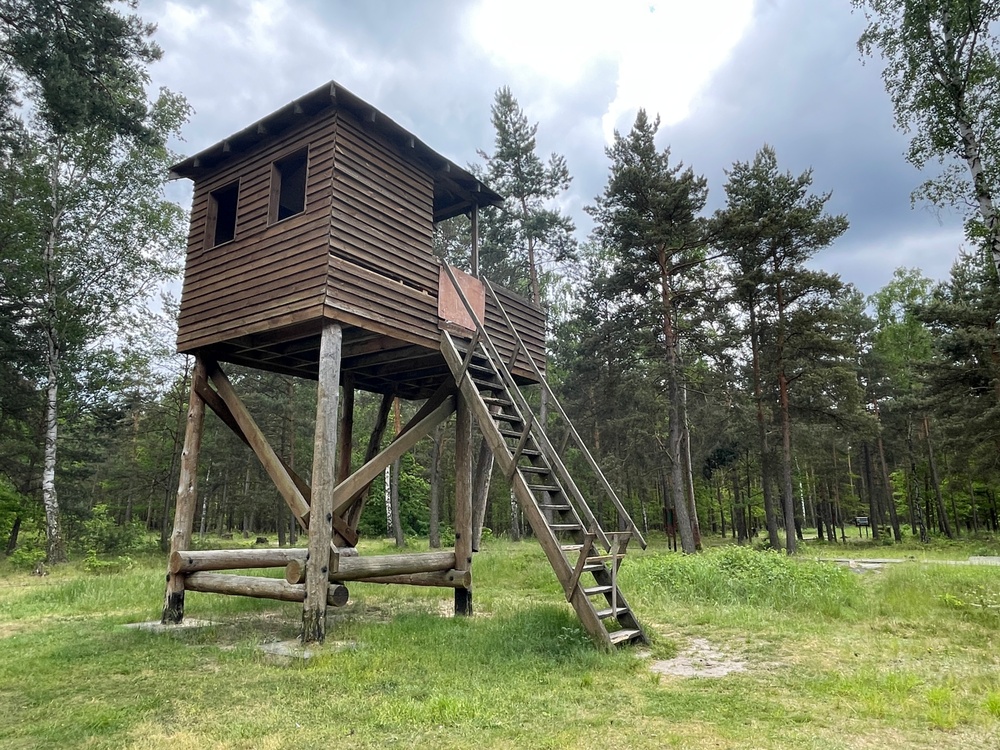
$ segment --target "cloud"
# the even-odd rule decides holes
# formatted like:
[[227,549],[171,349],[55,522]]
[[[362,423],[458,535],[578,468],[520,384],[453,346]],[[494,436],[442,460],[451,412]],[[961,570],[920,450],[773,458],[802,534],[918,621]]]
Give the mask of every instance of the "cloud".
[[869,292],[888,282],[896,265],[925,264],[928,275],[945,275],[961,241],[961,217],[910,209],[909,194],[924,178],[902,159],[907,137],[893,130],[891,107],[875,64],[862,65],[854,44],[865,22],[844,3],[819,3],[796,0],[662,0],[607,2],[592,0],[438,0],[432,3],[330,0],[145,0],[139,12],[159,25],[157,39],[166,54],[152,69],[155,82],[186,94],[196,110],[182,147],[188,154],[202,149],[330,79],[337,80],[457,163],[475,161],[477,149],[493,150],[490,108],[496,88],[509,84],[531,122],[539,122],[538,151],[565,154],[574,182],[563,200],[584,239],[592,223],[581,209],[605,188],[608,165],[604,150],[613,129],[628,130],[639,106],[664,118],[658,142],[709,180],[711,210],[722,206],[725,170],[736,160],[749,160],[765,142],[775,146],[781,167],[797,173],[812,167],[816,191],[833,193],[829,210],[847,214],[852,228],[817,260]]
[[692,101],[744,32],[751,19],[753,0],[705,0],[695,3],[678,0],[647,2],[632,0],[612,4],[596,1],[484,0],[469,16],[470,33],[494,64],[555,88],[574,88],[598,66],[613,65],[617,74],[615,96],[606,106],[601,123],[605,141],[610,143],[615,129],[627,126],[640,107],[659,114],[666,124],[678,122],[690,114]]

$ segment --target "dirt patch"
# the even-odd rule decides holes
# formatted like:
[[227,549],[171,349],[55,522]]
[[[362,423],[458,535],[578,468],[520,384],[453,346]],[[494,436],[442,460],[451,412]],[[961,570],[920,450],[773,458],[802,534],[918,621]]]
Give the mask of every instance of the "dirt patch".
[[649,668],[653,673],[671,676],[686,677],[701,677],[718,678],[733,673],[746,672],[747,664],[742,659],[724,654],[708,641],[701,638],[695,638],[673,659],[654,661]]

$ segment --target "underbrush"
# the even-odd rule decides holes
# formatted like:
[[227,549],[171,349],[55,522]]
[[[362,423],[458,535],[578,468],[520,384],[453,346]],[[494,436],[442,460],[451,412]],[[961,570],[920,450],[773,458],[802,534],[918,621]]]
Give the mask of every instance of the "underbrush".
[[745,605],[781,610],[811,612],[837,618],[855,610],[863,592],[856,575],[834,564],[790,558],[779,552],[754,550],[746,547],[729,546],[709,550],[699,555],[653,554],[630,561],[631,588],[641,597],[654,600],[666,597],[683,602],[723,605]]

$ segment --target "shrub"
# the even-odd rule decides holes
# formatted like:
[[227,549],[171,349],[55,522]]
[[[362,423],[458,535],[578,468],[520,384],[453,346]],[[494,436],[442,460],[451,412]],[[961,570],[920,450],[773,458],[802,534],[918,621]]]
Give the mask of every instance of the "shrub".
[[744,605],[777,609],[798,609],[838,616],[845,609],[853,609],[862,593],[859,582],[851,572],[834,564],[794,559],[774,551],[757,551],[747,547],[727,546],[698,555],[687,556],[667,553],[639,559],[631,563],[638,590],[643,596],[722,605]]
[[121,554],[136,551],[140,548],[144,532],[142,525],[135,522],[120,524],[110,515],[107,505],[99,504],[93,508],[90,518],[83,522],[83,530],[78,539],[78,547],[90,554]]

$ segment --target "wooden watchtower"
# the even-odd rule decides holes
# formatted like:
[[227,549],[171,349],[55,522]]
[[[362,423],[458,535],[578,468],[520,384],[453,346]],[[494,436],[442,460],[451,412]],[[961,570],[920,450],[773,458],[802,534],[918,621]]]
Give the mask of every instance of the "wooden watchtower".
[[[173,533],[163,623],[182,621],[185,589],[303,601],[303,639],[323,640],[326,608],[346,602],[348,580],[453,587],[457,614],[472,613],[471,560],[472,420],[476,419],[579,616],[592,636],[606,644],[646,640],[617,585],[617,570],[629,539],[645,543],[549,389],[549,399],[618,510],[618,532],[604,532],[519,389],[535,383],[545,389],[544,313],[525,299],[478,278],[477,218],[480,207],[498,205],[503,199],[467,171],[438,154],[379,111],[332,82],[275,111],[258,122],[172,167],[172,174],[195,182],[178,335],[178,350],[196,357]],[[196,501],[198,456],[206,404],[253,450],[308,537],[308,550],[190,551]],[[357,529],[368,488],[381,471],[452,414],[456,414],[455,549],[449,552],[370,557],[356,556]],[[311,483],[298,476],[272,449],[221,368],[225,362],[318,380],[317,413]],[[465,214],[472,220],[472,275],[447,267],[431,253],[435,222]],[[354,390],[383,393],[383,404],[364,466],[351,467]],[[392,397],[425,401],[416,414],[387,448],[377,451]],[[224,574],[212,571],[285,566],[286,580]]]

